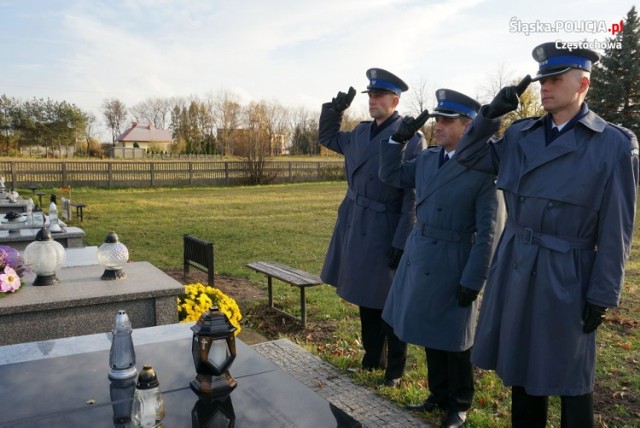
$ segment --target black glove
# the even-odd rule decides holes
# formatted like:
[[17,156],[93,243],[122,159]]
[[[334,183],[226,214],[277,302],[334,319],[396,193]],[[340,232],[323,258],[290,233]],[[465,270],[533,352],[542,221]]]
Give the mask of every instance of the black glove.
[[483,113],[486,118],[494,119],[517,109],[519,102],[519,98],[531,82],[531,76],[527,75],[515,86],[509,86],[502,88],[487,107],[485,108]]
[[589,303],[587,302],[584,309],[582,318],[584,323],[583,328],[584,333],[588,334],[596,330],[599,325],[603,322],[607,308]]
[[392,136],[392,140],[396,142],[404,144],[413,137],[418,130],[424,125],[427,120],[429,116],[429,110],[425,110],[415,119],[410,116],[405,116],[402,120],[399,126],[395,132]]
[[479,292],[475,290],[470,289],[459,284],[457,292],[457,297],[458,303],[460,307],[467,307],[471,305],[477,298]]
[[341,112],[347,109],[350,105],[356,95],[356,91],[353,87],[349,87],[348,93],[340,92],[331,100],[333,110],[337,112]]
[[401,258],[403,254],[403,250],[393,247],[391,247],[388,252],[389,262],[388,264],[389,268],[393,269],[397,269],[398,266]]

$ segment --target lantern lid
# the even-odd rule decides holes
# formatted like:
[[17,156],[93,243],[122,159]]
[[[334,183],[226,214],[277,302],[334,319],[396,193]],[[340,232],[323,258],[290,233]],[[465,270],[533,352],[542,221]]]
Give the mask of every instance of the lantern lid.
[[225,314],[221,312],[217,306],[212,306],[208,312],[203,313],[197,323],[190,328],[196,335],[213,337],[214,338],[223,338],[233,334],[236,329],[230,322]]
[[50,241],[52,240],[52,236],[48,228],[44,227],[42,227],[37,233],[35,237],[36,242],[37,241]]
[[145,364],[142,370],[139,374],[137,380],[136,388],[142,390],[154,388],[159,387],[159,382],[156,374],[154,370],[151,365]]
[[105,243],[119,243],[119,238],[115,231],[110,231],[105,238]]

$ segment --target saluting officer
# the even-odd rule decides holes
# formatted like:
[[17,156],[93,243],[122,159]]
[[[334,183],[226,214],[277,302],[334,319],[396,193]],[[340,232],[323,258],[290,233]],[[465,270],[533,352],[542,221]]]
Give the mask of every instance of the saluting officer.
[[591,111],[584,102],[590,83],[590,70],[600,55],[588,49],[562,50],[553,43],[545,43],[533,49],[533,57],[539,64],[540,95],[546,115],[514,122],[506,131],[502,139],[487,144],[488,137],[498,129],[500,116],[518,107],[516,87],[503,88],[489,105],[484,107],[459,145],[456,159],[465,166],[497,174],[497,186],[504,191],[508,215],[505,229],[494,257],[482,304],[472,362],[481,368],[495,370],[505,385],[512,387],[512,423],[514,427],[543,427],[547,422],[548,395],[561,395],[561,427],[594,427],[592,394],[595,374],[595,332],[607,309],[618,305],[632,237],[638,179],[638,145],[636,137],[628,130],[608,123]]
[[389,142],[382,142],[381,149],[380,178],[386,183],[402,188],[416,188],[417,222],[409,238],[383,312],[383,319],[389,323],[401,340],[425,347],[426,355],[429,395],[422,404],[406,406],[410,409],[424,411],[446,410],[442,427],[457,427],[463,425],[474,394],[473,370],[470,359],[474,336],[478,306],[476,299],[486,280],[492,252],[498,205],[495,176],[468,169],[448,159],[455,159],[458,141],[479,110],[480,104],[468,96],[449,89],[441,89],[435,92],[438,103],[432,114],[436,118],[435,136],[438,147],[426,149],[415,159],[403,162],[400,144],[410,137],[426,120],[429,111],[423,112],[416,120],[407,117]]
[[[378,175],[380,140],[388,139],[403,119],[396,111],[401,94],[409,88],[400,78],[385,70],[371,67],[366,73],[369,83],[365,92],[369,97],[369,112],[373,120],[359,123],[352,131],[340,131],[344,110],[349,107],[356,93],[352,86],[347,93],[340,92],[331,102],[323,104],[319,124],[319,143],[329,149],[344,155],[348,189],[345,197],[338,210],[338,217],[321,274],[323,281],[336,287],[338,295],[345,300],[359,306],[362,340],[365,353],[362,362],[362,368],[368,370],[386,368],[384,385],[393,387],[397,386],[405,368],[407,345],[399,340],[382,320],[381,314],[398,262],[403,251],[406,239],[415,221],[414,191],[397,189],[380,181]],[[403,155],[408,159],[418,154],[426,145],[423,135],[418,134],[407,145]]]

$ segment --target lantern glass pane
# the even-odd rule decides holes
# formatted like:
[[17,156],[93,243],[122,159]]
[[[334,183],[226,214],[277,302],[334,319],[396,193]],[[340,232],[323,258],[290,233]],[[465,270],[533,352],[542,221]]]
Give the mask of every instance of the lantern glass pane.
[[214,366],[219,371],[223,365],[226,361],[230,355],[230,353],[227,345],[226,338],[221,340],[213,340],[208,355],[208,362]]

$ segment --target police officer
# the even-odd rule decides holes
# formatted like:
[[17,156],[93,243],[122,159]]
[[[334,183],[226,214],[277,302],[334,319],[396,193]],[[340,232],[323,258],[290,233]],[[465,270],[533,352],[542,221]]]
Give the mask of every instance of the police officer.
[[[415,221],[414,191],[401,190],[381,182],[378,177],[380,140],[389,138],[403,119],[396,111],[401,93],[408,89],[406,83],[392,73],[379,68],[371,68],[366,73],[369,83],[365,92],[369,97],[369,112],[373,120],[362,122],[350,131],[340,131],[344,111],[349,107],[356,93],[352,86],[347,93],[341,92],[330,102],[323,104],[319,124],[319,143],[344,156],[348,188],[346,195],[338,210],[338,216],[321,275],[323,281],[336,287],[338,295],[345,300],[359,306],[364,354],[361,367],[367,370],[386,368],[383,385],[396,387],[405,369],[407,345],[399,340],[382,320],[381,314],[393,276],[404,247],[406,239]],[[425,147],[424,137],[418,133],[407,145],[403,156],[411,159]]]
[[478,308],[476,299],[485,282],[490,262],[498,202],[495,184],[495,176],[468,169],[448,159],[455,159],[457,143],[481,106],[468,96],[449,89],[435,91],[438,104],[431,115],[436,117],[435,136],[438,147],[426,149],[416,159],[402,162],[401,145],[426,119],[427,111],[416,119],[406,118],[390,141],[381,143],[380,178],[386,183],[402,188],[416,188],[417,223],[409,238],[383,312],[383,319],[390,324],[401,340],[423,346],[426,352],[429,396],[423,403],[408,406],[409,409],[424,411],[446,410],[442,424],[443,428],[463,426],[474,395],[473,369],[470,360]]
[[590,70],[600,55],[588,49],[564,50],[549,42],[533,49],[533,57],[539,64],[540,93],[545,116],[515,121],[506,131],[502,139],[487,144],[487,140],[498,128],[502,115],[518,107],[516,87],[503,88],[489,105],[484,107],[459,145],[456,158],[461,164],[498,175],[497,186],[504,191],[508,217],[490,272],[480,315],[472,362],[481,368],[495,370],[505,385],[512,387],[512,423],[514,427],[542,427],[546,425],[549,394],[561,396],[561,427],[594,427],[592,394],[595,374],[595,330],[603,320],[606,309],[618,305],[632,236],[638,180],[638,142],[630,131],[608,123],[591,111],[584,102],[590,83]]

